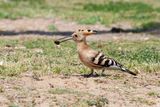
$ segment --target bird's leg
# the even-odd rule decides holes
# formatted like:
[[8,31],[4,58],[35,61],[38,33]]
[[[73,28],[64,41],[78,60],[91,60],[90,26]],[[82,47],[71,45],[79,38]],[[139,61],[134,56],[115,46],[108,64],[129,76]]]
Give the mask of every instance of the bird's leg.
[[101,76],[96,72],[94,72],[94,76],[96,77]]
[[94,71],[95,70],[91,69],[91,73],[85,75],[83,76],[88,77],[93,76]]
[[106,76],[104,73],[105,69],[102,69],[101,76]]

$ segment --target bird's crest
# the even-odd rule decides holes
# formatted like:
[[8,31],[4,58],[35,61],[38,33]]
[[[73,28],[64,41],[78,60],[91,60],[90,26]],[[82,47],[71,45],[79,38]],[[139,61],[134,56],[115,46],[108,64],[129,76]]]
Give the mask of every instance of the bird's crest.
[[75,32],[80,33],[81,33],[85,36],[88,36],[92,34],[94,34],[98,31],[87,29],[79,29]]

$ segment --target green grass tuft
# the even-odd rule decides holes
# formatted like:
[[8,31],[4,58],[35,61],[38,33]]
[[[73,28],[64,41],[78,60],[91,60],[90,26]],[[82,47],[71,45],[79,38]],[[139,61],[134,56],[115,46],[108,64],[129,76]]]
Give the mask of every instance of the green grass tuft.
[[83,96],[84,95],[93,95],[88,93],[77,91],[72,89],[66,88],[52,88],[54,89],[50,89],[49,92],[51,94],[60,94],[58,95],[63,94],[71,94]]
[[102,107],[107,105],[109,102],[107,98],[99,97],[98,98],[86,101],[88,102],[86,103],[90,106]]
[[85,18],[81,20],[79,20],[79,23],[82,24],[96,24],[97,22],[101,22],[101,18],[97,16],[93,16],[91,17]]
[[154,10],[154,8],[150,5],[146,4],[142,2],[121,2],[123,1],[119,2],[121,1],[116,2],[112,2],[110,1],[109,3],[101,4],[95,4],[91,3],[84,5],[83,9],[88,11],[92,11],[94,12],[96,11],[109,12],[117,13],[129,11],[134,11],[138,13],[145,12],[150,12]]
[[147,31],[160,29],[160,22],[151,21],[153,22],[144,23],[139,27],[141,28],[137,28],[142,31]]
[[48,28],[49,31],[57,31],[57,30],[56,26],[52,24],[53,25],[49,25]]
[[155,92],[150,92],[146,94],[152,97],[159,97],[159,93]]
[[37,1],[29,0],[24,0],[26,1],[18,0],[10,0],[6,1],[0,1],[0,18],[4,18],[15,19],[25,17],[29,17],[38,16],[45,11],[50,10],[51,6],[50,8],[49,4],[43,0],[35,0]]
[[[118,17],[112,20],[115,20],[111,22],[114,22],[120,20],[125,20],[125,19],[129,20],[133,20],[133,22],[139,22],[140,20],[145,21],[153,19],[152,15],[156,16],[158,13],[159,15],[158,8],[153,8],[153,6],[142,2],[121,2],[123,1],[111,2],[110,0],[110,2],[102,4],[97,4],[89,3],[84,5],[83,8],[86,11],[95,13],[96,12],[100,12],[104,14],[111,13],[112,15],[108,17],[112,18],[113,17],[111,16],[116,17]],[[106,19],[102,17],[104,16],[101,16],[101,19],[105,19],[100,21],[102,22],[100,23],[105,24],[104,22],[106,22],[103,20],[108,20],[108,18]]]
[[11,104],[7,107],[18,107],[20,106],[13,104]]

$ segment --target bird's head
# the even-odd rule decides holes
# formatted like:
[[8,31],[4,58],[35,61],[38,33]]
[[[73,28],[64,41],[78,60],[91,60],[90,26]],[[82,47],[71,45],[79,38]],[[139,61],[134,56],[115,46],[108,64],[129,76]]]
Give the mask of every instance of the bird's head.
[[81,42],[85,40],[87,36],[89,36],[96,33],[98,31],[87,29],[78,29],[77,31],[72,34],[72,37],[75,42]]
[[88,29],[79,29],[75,32],[81,33],[83,36],[87,36],[97,33],[97,31]]

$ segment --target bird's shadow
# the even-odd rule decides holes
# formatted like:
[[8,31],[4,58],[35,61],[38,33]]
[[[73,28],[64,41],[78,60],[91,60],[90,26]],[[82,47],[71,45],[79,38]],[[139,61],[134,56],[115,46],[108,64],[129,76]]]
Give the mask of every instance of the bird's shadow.
[[108,77],[112,75],[107,74],[100,75],[98,74],[89,75],[87,74],[74,74],[70,76],[80,77],[89,78],[95,78],[104,77]]

